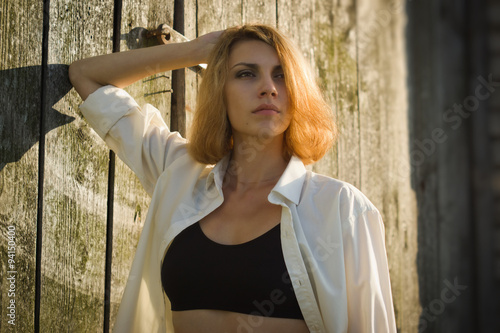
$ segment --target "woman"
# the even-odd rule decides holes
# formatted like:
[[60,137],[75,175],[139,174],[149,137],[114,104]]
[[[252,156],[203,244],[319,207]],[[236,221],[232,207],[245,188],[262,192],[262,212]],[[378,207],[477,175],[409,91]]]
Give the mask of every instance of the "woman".
[[[137,175],[152,198],[147,220],[143,229],[115,325],[115,332],[288,332],[395,332],[395,326],[382,222],[379,212],[363,194],[349,184],[307,171],[304,166],[321,158],[333,143],[335,131],[328,109],[298,50],[274,28],[263,25],[247,25],[205,35],[187,43],[167,45],[80,60],[70,66],[70,79],[84,101],[80,108],[92,127]],[[189,141],[168,130],[158,111],[148,104],[142,110],[127,93],[120,89],[151,74],[151,67],[160,72],[199,64],[209,63],[199,93],[199,99]]]

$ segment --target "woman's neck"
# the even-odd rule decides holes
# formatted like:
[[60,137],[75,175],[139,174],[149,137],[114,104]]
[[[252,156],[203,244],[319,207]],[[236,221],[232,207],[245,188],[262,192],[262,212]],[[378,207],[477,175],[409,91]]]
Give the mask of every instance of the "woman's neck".
[[274,186],[284,171],[288,163],[283,154],[283,134],[273,138],[260,140],[256,138],[235,139],[230,162],[224,181],[224,185],[230,187],[235,190],[246,190],[250,189],[270,186]]

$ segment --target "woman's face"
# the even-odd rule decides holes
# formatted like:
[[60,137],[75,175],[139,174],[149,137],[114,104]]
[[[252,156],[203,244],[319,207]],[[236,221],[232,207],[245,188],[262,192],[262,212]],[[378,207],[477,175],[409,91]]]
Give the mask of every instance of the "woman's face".
[[232,127],[234,142],[257,139],[262,143],[284,133],[290,124],[291,116],[288,106],[288,99],[283,72],[279,58],[273,47],[261,41],[255,40],[237,42],[232,48],[228,61],[229,70],[224,90],[228,116]]

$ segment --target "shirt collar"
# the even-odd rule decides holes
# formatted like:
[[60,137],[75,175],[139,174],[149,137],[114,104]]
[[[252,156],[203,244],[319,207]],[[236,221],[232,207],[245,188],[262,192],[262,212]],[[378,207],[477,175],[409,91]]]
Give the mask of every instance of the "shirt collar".
[[269,196],[269,200],[272,201],[273,197],[275,197],[275,194],[279,194],[292,202],[296,205],[299,203],[303,185],[305,179],[306,173],[306,169],[302,161],[296,156],[292,156],[285,170],[275,186],[272,190]]
[[[303,185],[306,174],[306,169],[302,161],[297,156],[292,156],[285,170],[271,192],[268,198],[271,202],[276,201],[281,202],[283,201],[280,196],[285,198],[297,205],[299,203]],[[230,154],[228,154],[217,163],[208,175],[205,186],[205,190],[208,190],[214,183],[218,190],[222,195],[222,188],[223,180],[230,158]]]
[[211,186],[215,184],[215,185],[222,196],[222,190],[223,178],[227,169],[230,157],[230,153],[228,153],[216,164],[208,175],[207,178],[205,186],[205,190],[208,191],[208,190]]

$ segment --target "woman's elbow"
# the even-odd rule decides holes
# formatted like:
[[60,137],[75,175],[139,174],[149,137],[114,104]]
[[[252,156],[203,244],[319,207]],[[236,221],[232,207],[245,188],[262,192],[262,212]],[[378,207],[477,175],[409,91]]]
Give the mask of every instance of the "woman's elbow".
[[93,92],[97,89],[102,86],[85,76],[84,61],[78,60],[70,64],[68,71],[69,80],[79,95],[84,100]]
[[79,74],[80,70],[79,65],[80,67],[79,61],[74,61],[76,62],[71,63],[69,67],[68,72],[69,79],[72,85],[74,86],[78,83],[78,79],[80,76]]

